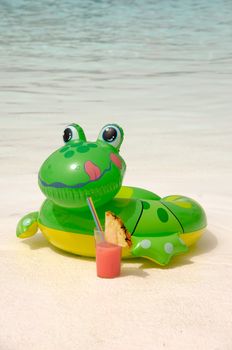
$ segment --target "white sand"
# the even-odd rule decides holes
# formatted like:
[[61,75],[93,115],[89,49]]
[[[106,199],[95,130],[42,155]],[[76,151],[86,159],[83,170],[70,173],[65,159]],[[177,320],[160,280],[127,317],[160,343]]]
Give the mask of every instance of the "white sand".
[[[150,87],[143,82],[140,90],[131,92],[129,84],[125,88],[126,96],[116,80],[111,90],[107,91],[107,82],[103,83],[105,90],[92,90],[79,92],[77,101],[75,92],[71,88],[61,97],[50,90],[43,95],[17,93],[14,97],[7,95],[1,101],[1,163],[0,282],[0,350],[111,349],[147,349],[232,349],[232,298],[232,231],[231,226],[232,193],[231,189],[232,173],[232,141],[231,104],[229,96],[232,86],[226,77],[214,84],[213,79],[185,80],[177,77],[174,83],[170,78],[167,90],[165,81],[157,78],[156,84]],[[51,247],[40,234],[27,240],[20,240],[15,237],[15,226],[22,215],[40,208],[43,198],[37,185],[37,172],[44,159],[54,150],[62,144],[62,131],[65,124],[74,121],[83,126],[89,139],[95,139],[102,125],[113,120],[124,126],[125,138],[121,153],[127,163],[127,172],[124,183],[149,189],[161,195],[184,194],[193,197],[204,206],[208,219],[208,230],[200,242],[187,254],[174,259],[168,268],[161,268],[146,260],[136,260],[123,262],[122,277],[112,280],[103,280],[96,277],[94,260],[72,256]],[[103,103],[93,102],[103,98]]]

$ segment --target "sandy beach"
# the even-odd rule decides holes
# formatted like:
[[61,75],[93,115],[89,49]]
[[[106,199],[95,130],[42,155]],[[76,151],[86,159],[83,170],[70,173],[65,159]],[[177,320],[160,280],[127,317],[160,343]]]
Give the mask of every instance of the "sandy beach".
[[[221,31],[209,26],[214,34],[208,42],[192,38],[194,44],[190,53],[187,46],[160,46],[156,57],[153,61],[150,48],[160,44],[149,36],[143,50],[138,46],[136,57],[134,50],[128,58],[116,56],[119,48],[112,46],[107,56],[104,45],[99,43],[98,50],[104,52],[102,60],[93,57],[92,61],[71,54],[73,48],[67,48],[68,55],[61,54],[56,43],[52,49],[41,39],[34,56],[30,51],[29,39],[24,40],[17,52],[14,45],[17,33],[11,38],[7,30],[4,38],[8,37],[9,45],[2,43],[0,61],[0,117],[1,201],[0,226],[0,350],[44,350],[97,349],[157,350],[161,349],[228,350],[232,349],[232,303],[231,299],[232,281],[232,230],[231,226],[232,192],[231,182],[232,174],[231,61],[231,45],[220,42]],[[196,199],[205,209],[209,225],[202,239],[186,254],[174,258],[168,267],[163,268],[145,259],[123,260],[121,277],[110,280],[96,278],[95,261],[63,252],[51,246],[40,233],[28,239],[20,240],[14,235],[18,220],[28,212],[38,210],[45,199],[38,186],[38,170],[45,159],[55,150],[63,144],[62,136],[65,126],[73,122],[80,124],[84,129],[88,140],[95,140],[102,126],[110,122],[116,122],[124,128],[125,138],[120,152],[128,165],[123,184],[146,188],[162,196],[173,194],[182,194]],[[3,26],[11,21],[9,9],[2,8],[5,12]],[[52,33],[48,29],[51,24],[46,21],[43,34]],[[160,41],[169,37],[160,30]],[[29,25],[30,17],[27,13],[25,27]],[[226,1],[223,14],[227,16]]]

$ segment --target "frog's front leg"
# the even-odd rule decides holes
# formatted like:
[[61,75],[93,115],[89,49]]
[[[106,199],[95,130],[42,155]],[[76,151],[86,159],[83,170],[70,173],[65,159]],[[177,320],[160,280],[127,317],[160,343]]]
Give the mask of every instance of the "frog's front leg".
[[184,242],[180,237],[180,233],[174,233],[163,236],[149,237],[141,237],[132,236],[133,246],[132,244],[131,254],[138,257],[142,257],[147,258],[154,261],[159,264],[164,266],[168,264],[172,257],[188,251],[188,248]]
[[19,220],[16,230],[16,233],[17,237],[22,238],[26,238],[35,235],[38,230],[38,225],[37,221],[38,217],[38,212],[31,212]]

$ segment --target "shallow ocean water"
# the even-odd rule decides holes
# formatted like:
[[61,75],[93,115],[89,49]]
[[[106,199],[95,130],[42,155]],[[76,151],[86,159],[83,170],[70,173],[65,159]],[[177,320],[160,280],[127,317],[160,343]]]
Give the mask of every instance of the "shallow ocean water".
[[191,101],[198,97],[198,87],[206,94],[203,84],[211,87],[207,92],[217,95],[221,87],[226,89],[230,82],[226,80],[232,72],[232,2],[228,0],[204,1],[153,1],[149,0],[139,1],[92,1],[64,0],[60,1],[0,0],[0,98],[0,117],[4,118],[5,114],[36,112],[35,105],[38,101],[38,112],[61,113],[67,108],[67,112],[76,110],[85,111],[84,104],[90,104],[92,108],[97,104],[106,102],[110,114],[110,107],[107,102],[111,102],[112,110],[123,112],[117,107],[117,103],[137,105],[139,97],[141,104],[153,109],[157,106],[163,111],[165,99],[175,103],[177,92],[172,90],[179,89],[178,99],[188,91],[191,96],[182,96]]

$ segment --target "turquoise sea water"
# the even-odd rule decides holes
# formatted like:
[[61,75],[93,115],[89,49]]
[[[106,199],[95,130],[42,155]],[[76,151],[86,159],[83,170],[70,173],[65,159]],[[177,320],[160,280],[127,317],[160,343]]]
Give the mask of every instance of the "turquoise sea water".
[[[230,79],[232,72],[232,0],[188,0],[184,1],[158,0],[126,0],[96,1],[84,0],[39,1],[29,0],[0,0],[0,117],[38,113],[88,113],[100,103],[102,109],[108,109],[114,115],[133,109],[137,111],[147,109],[186,111],[203,103],[203,110],[213,102],[220,103],[214,108],[228,108],[229,99],[225,97],[231,87]],[[219,95],[223,99],[218,101]]]
[[122,63],[129,60],[137,65],[142,64],[151,64],[158,67],[158,62],[165,60],[187,60],[193,63],[197,60],[203,61],[212,60],[225,60],[232,57],[232,4],[231,0],[195,1],[156,1],[152,0],[134,1],[119,0],[115,1],[88,1],[68,0],[54,1],[42,0],[38,1],[28,0],[0,0],[1,61],[7,57],[15,58],[19,58],[20,68],[24,58],[24,66],[29,64],[31,68],[42,59],[47,59],[53,69],[59,69],[59,60],[63,59],[68,60],[76,59],[80,65],[95,61],[103,69],[117,61]]

